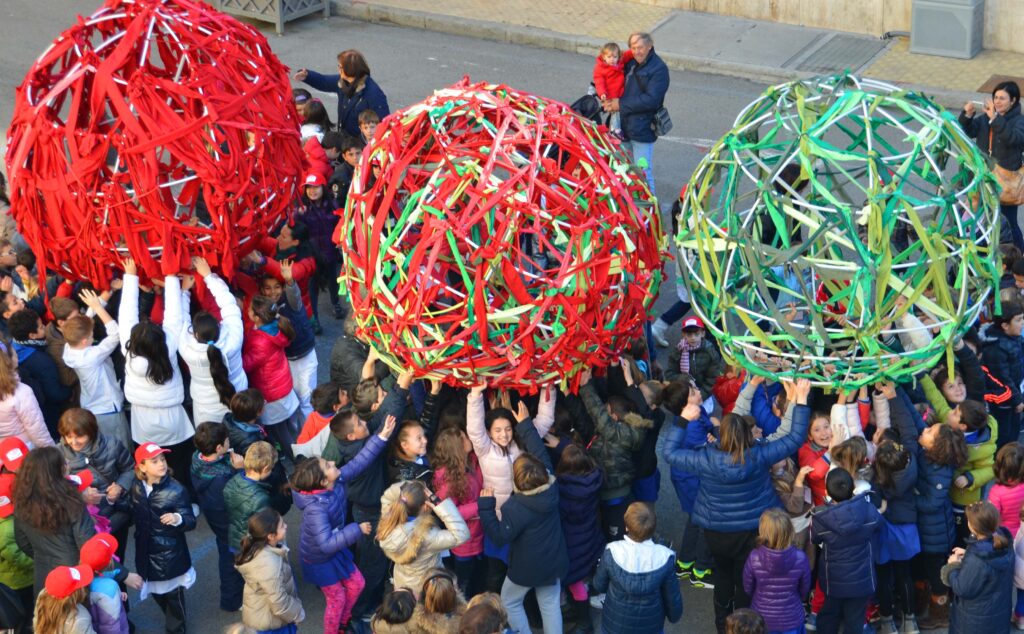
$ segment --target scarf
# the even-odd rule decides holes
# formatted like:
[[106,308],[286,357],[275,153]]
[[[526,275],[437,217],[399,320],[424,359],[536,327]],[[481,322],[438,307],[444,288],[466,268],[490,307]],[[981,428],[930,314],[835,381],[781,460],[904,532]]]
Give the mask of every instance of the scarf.
[[686,375],[690,375],[690,353],[694,351],[699,350],[703,342],[703,339],[699,345],[691,347],[689,346],[685,337],[681,338],[677,346],[681,353],[679,366],[680,372]]

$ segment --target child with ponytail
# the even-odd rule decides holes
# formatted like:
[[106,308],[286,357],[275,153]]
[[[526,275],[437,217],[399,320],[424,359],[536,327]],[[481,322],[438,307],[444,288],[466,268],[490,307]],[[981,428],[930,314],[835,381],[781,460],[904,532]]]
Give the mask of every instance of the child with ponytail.
[[242,615],[243,623],[261,634],[296,634],[297,624],[304,620],[305,613],[297,592],[292,569],[289,562],[286,541],[287,525],[279,513],[271,508],[264,508],[249,519],[247,533],[243,538],[240,551],[235,560],[236,567],[245,581]]
[[[230,398],[237,392],[248,388],[248,380],[243,370],[241,353],[244,329],[241,312],[235,299],[225,282],[212,271],[206,259],[201,257],[193,257],[193,266],[217,304],[221,320],[206,311],[199,311],[192,319],[191,326],[183,321],[179,353],[189,367],[191,378],[190,389],[193,405],[193,419],[196,424],[207,421],[220,421],[229,411]],[[190,314],[189,294],[184,294],[182,300],[182,314]]]
[[51,571],[46,578],[45,588],[39,594],[35,606],[34,631],[40,634],[95,634],[90,613],[88,608],[90,595],[89,586],[93,579],[93,571],[87,566],[59,566]]
[[[131,438],[137,444],[154,443],[169,450],[167,461],[172,471],[181,476],[189,472],[194,428],[183,407],[184,391],[182,378],[177,361],[180,337],[184,321],[182,311],[183,285],[178,276],[167,276],[164,281],[164,312],[162,325],[139,318],[139,302],[140,282],[135,261],[130,258],[122,262],[125,272],[118,316],[118,333],[125,360],[124,395],[131,405]],[[192,277],[184,276],[184,291],[191,287]],[[191,494],[191,483],[187,478],[185,484]]]
[[998,510],[988,501],[970,503],[965,509],[966,521],[971,534],[966,548],[954,548],[941,572],[942,580],[952,589],[953,597],[949,618],[949,631],[954,634],[964,632],[983,632],[987,634],[1007,634],[1010,630],[1010,611],[1013,583],[1014,561],[1011,536],[1006,528],[999,525],[1000,519]]
[[266,401],[262,418],[269,435],[285,455],[292,458],[292,445],[297,437],[300,420],[300,402],[295,392],[285,350],[296,334],[289,319],[280,314],[273,300],[263,295],[257,295],[252,298],[247,314],[253,327],[246,331],[242,350],[243,366],[253,388],[259,389]]
[[318,585],[325,596],[327,605],[324,615],[324,632],[334,633],[344,629],[349,623],[354,605],[365,585],[364,578],[356,566],[349,548],[372,530],[370,522],[346,524],[347,498],[344,483],[358,476],[378,459],[395,426],[395,418],[389,415],[379,434],[369,439],[360,452],[340,469],[332,462],[319,458],[311,458],[299,463],[292,477],[293,499],[303,515],[299,551],[304,579]]
[[[393,578],[395,587],[405,586],[411,588],[418,596],[425,579],[433,569],[441,565],[440,554],[464,543],[470,538],[469,528],[451,499],[442,500],[434,494],[419,480],[393,484],[381,497],[382,517],[378,525],[377,538],[386,556],[395,563]],[[435,527],[431,512],[437,515],[445,526],[444,531]]]

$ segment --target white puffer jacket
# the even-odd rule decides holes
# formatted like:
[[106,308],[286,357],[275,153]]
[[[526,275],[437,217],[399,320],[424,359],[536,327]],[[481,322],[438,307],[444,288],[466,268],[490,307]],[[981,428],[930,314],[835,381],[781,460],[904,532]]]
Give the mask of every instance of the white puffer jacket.
[[16,387],[14,393],[0,401],[0,438],[16,436],[25,441],[29,448],[34,448],[55,445],[54,440],[50,435],[34,393],[30,387],[23,383],[19,382]]
[[[488,434],[485,424],[485,411],[483,395],[475,395],[471,392],[467,401],[467,433],[476,453],[483,477],[483,485],[493,489],[499,516],[501,507],[513,492],[513,463],[522,452],[515,442],[510,443],[507,453],[494,443]],[[555,398],[546,398],[547,391],[543,390],[534,424],[538,433],[542,438],[551,428],[554,422]],[[513,419],[512,426],[517,423]]]
[[173,372],[173,378],[160,386],[147,378],[148,363],[146,359],[128,354],[127,347],[132,331],[139,320],[139,277],[126,274],[123,279],[122,295],[118,317],[120,343],[125,359],[125,395],[128,401],[134,405],[157,408],[181,405],[184,400],[183,382],[176,361],[182,321],[180,280],[175,276],[165,277],[163,329]]
[[[183,318],[179,353],[190,369],[191,376],[190,391],[193,403],[193,420],[197,422],[220,421],[229,410],[221,401],[212,379],[207,351],[209,343],[198,341],[187,318]],[[248,388],[248,380],[242,366],[241,352],[244,333],[244,329],[241,312],[233,296],[224,281],[214,273],[204,278],[204,282],[217,304],[221,315],[220,333],[215,345],[223,356],[229,372],[229,379],[237,392]],[[182,316],[190,314],[189,293],[184,293],[182,297]]]

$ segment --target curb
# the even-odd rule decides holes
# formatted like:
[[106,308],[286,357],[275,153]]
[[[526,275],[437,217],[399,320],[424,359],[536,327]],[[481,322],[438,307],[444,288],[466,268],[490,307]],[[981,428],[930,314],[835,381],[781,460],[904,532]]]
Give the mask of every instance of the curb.
[[[592,56],[597,54],[605,41],[590,36],[567,34],[534,27],[512,25],[380,5],[360,0],[331,0],[332,14],[364,22],[389,24],[512,44],[549,49]],[[659,51],[659,55],[670,69],[720,75],[768,84],[774,84],[813,77],[814,73],[719,60]],[[976,98],[979,93],[954,90],[893,81],[877,78],[903,88],[929,95],[940,104],[957,111],[964,102]]]

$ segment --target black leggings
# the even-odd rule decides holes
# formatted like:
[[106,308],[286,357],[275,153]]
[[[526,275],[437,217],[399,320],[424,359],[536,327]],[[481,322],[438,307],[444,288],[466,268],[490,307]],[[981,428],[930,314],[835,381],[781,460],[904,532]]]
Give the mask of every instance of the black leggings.
[[892,616],[896,608],[904,615],[913,614],[913,600],[914,594],[912,573],[910,561],[891,561],[876,566],[878,585],[876,594],[881,615],[887,617]]
[[706,542],[714,561],[714,603],[716,626],[719,632],[724,632],[725,618],[736,609],[749,607],[751,599],[744,589],[742,579],[743,569],[750,553],[756,545],[757,533],[753,531],[722,532],[705,529],[704,533]]

